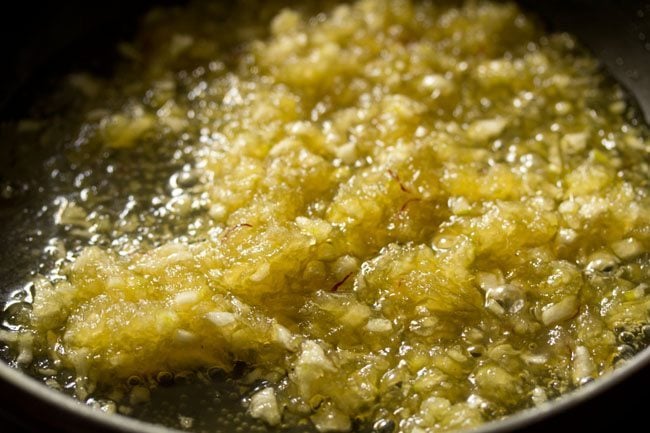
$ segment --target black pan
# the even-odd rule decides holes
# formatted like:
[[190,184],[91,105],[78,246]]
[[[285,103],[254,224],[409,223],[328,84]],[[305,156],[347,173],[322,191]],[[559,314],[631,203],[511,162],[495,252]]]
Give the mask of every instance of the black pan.
[[[64,73],[79,69],[109,74],[115,42],[131,36],[139,17],[153,2],[52,2],[46,3],[22,2],[4,10],[0,17],[0,43],[3,47],[0,71],[0,122],[23,117],[39,95],[51,93],[59,77]],[[551,30],[566,30],[576,35],[601,61],[603,65],[628,91],[638,110],[638,118],[650,123],[650,1],[560,0],[521,0],[521,4],[539,15]],[[646,349],[614,373],[548,405],[520,413],[501,421],[488,424],[475,431],[482,432],[619,431],[647,431],[647,394],[650,389],[650,349]],[[161,433],[175,431],[118,415],[108,416],[93,410],[41,384],[0,361],[0,432],[126,432]],[[32,252],[23,248],[25,237],[41,231],[46,234],[47,227],[40,227],[37,213],[29,201],[29,192],[20,193],[20,185],[12,185],[17,193],[10,198],[0,198],[0,297],[29,279],[29,260]],[[8,142],[0,137],[0,182],[4,182],[19,166],[22,177],[33,184],[45,181],[40,169],[41,150],[26,148],[23,143]],[[0,359],[8,362],[7,350],[0,347]],[[166,0],[155,3],[175,3]]]

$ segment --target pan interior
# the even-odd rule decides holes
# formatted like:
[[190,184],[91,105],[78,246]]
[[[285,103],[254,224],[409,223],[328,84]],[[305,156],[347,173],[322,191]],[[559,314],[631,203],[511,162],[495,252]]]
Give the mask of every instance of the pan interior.
[[[33,288],[27,283],[34,275],[54,266],[51,256],[43,254],[44,246],[55,237],[60,237],[60,229],[52,225],[58,206],[54,200],[66,194],[66,188],[74,184],[77,173],[70,170],[70,159],[62,156],[59,140],[38,140],[28,139],[32,127],[38,133],[39,124],[29,119],[21,124],[22,131],[17,134],[9,128],[2,130],[2,142],[14,144],[2,147],[2,160],[7,162],[2,171],[2,206],[0,219],[6,229],[3,234],[3,243],[15,248],[4,248],[2,252],[3,275],[8,296],[15,303],[8,315],[21,316],[21,302],[30,300]],[[191,427],[199,431],[218,424],[226,431],[243,426],[249,431],[266,431],[266,425],[249,417],[239,402],[242,390],[235,381],[224,380],[214,371],[204,370],[174,377],[175,385],[171,387],[160,386],[154,394],[150,405],[134,407],[134,415],[146,420],[171,425],[180,425],[200,418],[196,414],[214,408],[210,415]],[[165,185],[171,175],[189,163],[182,154],[171,166],[166,158],[156,158],[160,154],[143,151],[112,162],[125,168],[125,179],[136,173],[132,180],[143,177],[148,180],[146,185],[137,186],[138,192],[153,195],[162,193],[155,185]],[[80,102],[66,92],[48,101],[48,106],[39,110],[46,113],[56,112],[58,107],[73,107]],[[122,197],[128,194],[130,186],[103,185],[106,196]],[[72,242],[65,248],[73,252],[86,240],[73,234],[64,242]],[[52,128],[57,134],[71,138],[76,134],[63,124]],[[168,231],[158,237],[156,243],[174,237],[173,227],[167,227]],[[58,380],[61,384],[70,384],[74,377],[62,371]],[[3,347],[2,355],[10,365],[14,362],[13,356]],[[47,360],[33,367],[40,370],[49,368]],[[98,165],[92,169],[109,170],[106,165]],[[34,163],[34,155],[42,158],[42,162]],[[170,413],[183,413],[183,417],[169,416]],[[16,326],[10,318],[5,327]],[[166,143],[171,149],[177,143]],[[117,208],[122,208],[119,203],[111,203]],[[98,401],[96,406],[103,406],[104,402]],[[55,205],[43,206],[43,202]],[[140,241],[147,242],[146,236]]]

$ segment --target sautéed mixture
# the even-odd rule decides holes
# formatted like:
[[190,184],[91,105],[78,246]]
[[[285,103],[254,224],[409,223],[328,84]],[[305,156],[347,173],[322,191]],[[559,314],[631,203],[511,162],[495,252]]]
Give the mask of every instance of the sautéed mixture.
[[[109,78],[75,73],[62,85],[77,101],[55,121],[27,119],[16,125],[18,137],[64,147],[61,158],[48,166],[57,193],[48,207],[58,228],[43,250],[43,264],[20,298],[7,301],[0,338],[12,348],[16,364],[100,410],[130,414],[182,377],[219,378],[232,384],[235,400],[260,432],[304,427],[323,432],[359,431],[425,433],[472,427],[551,400],[614,369],[650,343],[650,197],[647,131],[631,117],[623,91],[603,75],[596,60],[568,34],[546,34],[536,20],[511,3],[390,0],[360,0],[352,3],[314,2],[307,4],[244,1],[228,6],[197,2],[182,7],[154,9],[144,18],[135,41],[118,45],[123,59]],[[167,424],[192,430],[195,418],[180,416]]]

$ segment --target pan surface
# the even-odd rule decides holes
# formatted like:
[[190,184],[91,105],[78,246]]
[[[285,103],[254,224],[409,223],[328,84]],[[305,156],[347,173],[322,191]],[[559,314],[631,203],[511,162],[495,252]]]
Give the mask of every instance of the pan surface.
[[[5,16],[1,19],[21,22],[20,29],[10,25],[3,26],[5,32],[11,30],[11,40],[16,43],[8,52],[10,68],[4,70],[0,86],[0,120],[20,118],[29,107],[29,101],[42,92],[50,92],[58,74],[69,72],[71,66],[102,70],[106,64],[105,56],[97,55],[97,46],[109,51],[117,38],[128,37],[140,14],[146,9],[144,5],[120,9],[115,4],[104,9],[70,3],[57,9],[45,6],[36,13],[26,7],[16,12],[18,18]],[[600,58],[609,71],[628,89],[638,104],[643,117],[650,122],[650,2],[625,2],[624,6],[614,2],[575,0],[546,2],[522,1],[523,5],[538,13],[555,29],[571,31]],[[488,424],[477,431],[548,431],[553,428],[570,427],[600,431],[610,428],[629,428],[645,418],[643,398],[630,398],[650,388],[650,350],[647,349],[609,377],[588,385],[550,405],[517,414],[503,421]],[[46,174],[40,171],[41,163],[33,163],[32,156],[44,159],[56,149],[26,149],[18,143],[8,146],[5,139],[0,150],[0,182],[19,172],[21,181],[7,186],[13,191],[0,200],[0,273],[1,291],[6,294],[27,281],[34,252],[20,248],[28,237],[48,239],[48,228],[30,192],[46,181]],[[89,431],[162,432],[171,430],[119,416],[109,417],[88,408],[48,388],[0,363],[0,412],[27,431]],[[52,78],[32,89],[30,79],[34,71],[45,71]],[[7,353],[0,350],[0,357],[7,358]]]

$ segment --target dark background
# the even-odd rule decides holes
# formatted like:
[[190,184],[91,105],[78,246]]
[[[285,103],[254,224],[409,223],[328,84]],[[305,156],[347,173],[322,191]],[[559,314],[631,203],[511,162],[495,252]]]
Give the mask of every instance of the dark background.
[[[186,0],[171,0],[55,1],[18,1],[11,2],[12,7],[0,10],[0,120],[20,111],[29,99],[20,93],[36,70],[41,76],[44,70],[54,77],[77,66],[90,67],[101,71],[108,63],[106,53],[114,53],[115,41],[129,37],[135,28],[139,16],[153,4],[178,4]],[[571,31],[599,57],[614,76],[634,93],[650,123],[650,0],[519,0],[518,3],[540,15],[551,29]]]
[[[111,2],[11,2],[11,8],[5,5],[0,16],[0,121],[17,117],[26,112],[34,95],[50,91],[61,74],[77,68],[106,73],[107,60],[114,56],[114,42],[129,37],[135,27],[138,17],[152,2],[119,0]],[[539,13],[551,29],[571,31],[602,60],[603,64],[635,97],[645,115],[646,120],[650,120],[650,1],[522,0],[524,6]],[[603,432],[623,432],[648,431],[650,407],[650,364],[627,380],[588,402],[522,431],[546,433],[556,431]],[[0,432],[60,432],[54,425],[83,432],[100,431],[91,427],[78,425],[55,408],[40,405],[7,384],[0,383]],[[0,256],[8,256],[9,245],[0,245]],[[36,71],[47,78],[36,83],[32,79]],[[20,426],[8,418],[21,419]],[[0,287],[6,287],[6,281],[0,281]],[[173,3],[166,0],[156,3]]]

